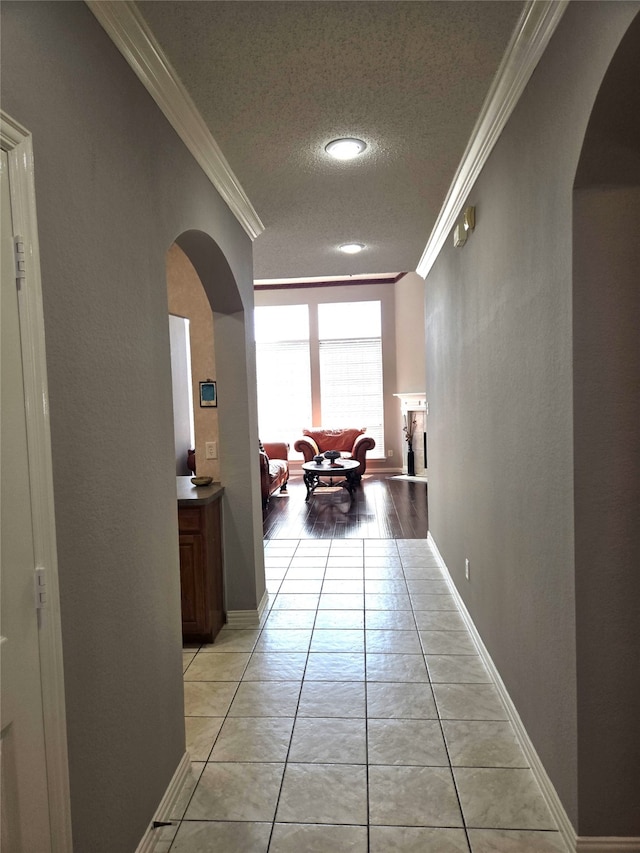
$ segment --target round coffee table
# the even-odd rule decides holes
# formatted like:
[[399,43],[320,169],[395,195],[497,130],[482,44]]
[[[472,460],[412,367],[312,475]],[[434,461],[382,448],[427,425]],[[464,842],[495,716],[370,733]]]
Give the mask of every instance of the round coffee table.
[[302,464],[303,477],[307,492],[305,500],[308,501],[318,487],[330,487],[337,486],[345,488],[351,497],[359,481],[358,472],[361,464],[355,460],[343,459],[337,460],[335,466],[325,459],[322,463],[308,462]]

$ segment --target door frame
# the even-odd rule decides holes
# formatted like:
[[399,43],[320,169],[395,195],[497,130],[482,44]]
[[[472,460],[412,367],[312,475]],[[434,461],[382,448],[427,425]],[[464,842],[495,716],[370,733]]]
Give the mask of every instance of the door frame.
[[14,235],[23,237],[25,262],[24,278],[18,293],[24,383],[30,493],[36,567],[45,569],[48,605],[39,614],[39,647],[50,827],[53,853],[72,853],[72,841],[61,621],[56,540],[48,391],[41,278],[36,209],[32,136],[28,131],[4,112],[0,110],[0,143],[8,158]]

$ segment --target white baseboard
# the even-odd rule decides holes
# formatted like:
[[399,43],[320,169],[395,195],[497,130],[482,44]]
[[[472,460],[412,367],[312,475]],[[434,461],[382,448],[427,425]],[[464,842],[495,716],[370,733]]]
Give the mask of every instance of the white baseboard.
[[576,839],[575,853],[640,853],[640,837],[587,837],[581,836]]
[[[445,574],[448,585],[469,631],[479,649],[479,653],[493,680],[506,709],[509,720],[513,726],[533,774],[540,787],[542,794],[567,848],[572,853],[576,850],[576,833],[555,789],[529,737],[516,708],[488,651],[484,644],[454,583],[444,560],[431,533],[427,537]],[[594,852],[597,848],[582,848]]]
[[226,616],[226,627],[232,629],[239,629],[256,628],[260,626],[263,615],[267,607],[268,601],[268,594],[266,589],[257,609],[243,610],[227,611]]
[[494,681],[535,778],[539,785],[547,805],[556,823],[568,851],[578,853],[640,853],[640,837],[592,837],[578,836],[534,747],[496,667],[477,630],[465,605],[454,583],[444,560],[431,533],[428,538],[469,631],[478,647],[480,655]]
[[187,778],[191,767],[191,760],[189,754],[185,752],[155,813],[152,821],[136,849],[135,853],[153,853],[160,836],[159,829],[154,829],[153,822],[169,822],[169,817]]
[[268,606],[269,596],[266,588],[265,591],[260,602],[258,606],[258,616],[260,625],[266,617],[268,613]]
[[400,474],[389,477],[389,479],[395,479],[404,481],[424,483],[427,484],[428,480],[426,474],[422,475],[414,475]]

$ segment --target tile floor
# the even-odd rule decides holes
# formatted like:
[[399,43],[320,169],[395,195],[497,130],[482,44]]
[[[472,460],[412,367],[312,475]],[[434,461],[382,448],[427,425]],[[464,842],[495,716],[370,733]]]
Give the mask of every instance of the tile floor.
[[498,694],[470,636],[427,540],[275,540],[264,543],[270,607],[259,630],[223,630],[213,645],[184,651],[187,744],[192,760],[191,776],[158,849],[179,853],[494,853],[565,853],[565,849],[521,749]]

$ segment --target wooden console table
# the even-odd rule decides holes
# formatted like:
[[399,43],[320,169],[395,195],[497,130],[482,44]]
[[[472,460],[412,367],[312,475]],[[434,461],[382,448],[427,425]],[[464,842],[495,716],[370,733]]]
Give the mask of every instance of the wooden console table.
[[222,525],[221,520],[223,488],[218,482],[204,487],[195,487],[188,477],[177,477],[179,542],[183,642],[212,642],[225,621],[223,579]]

